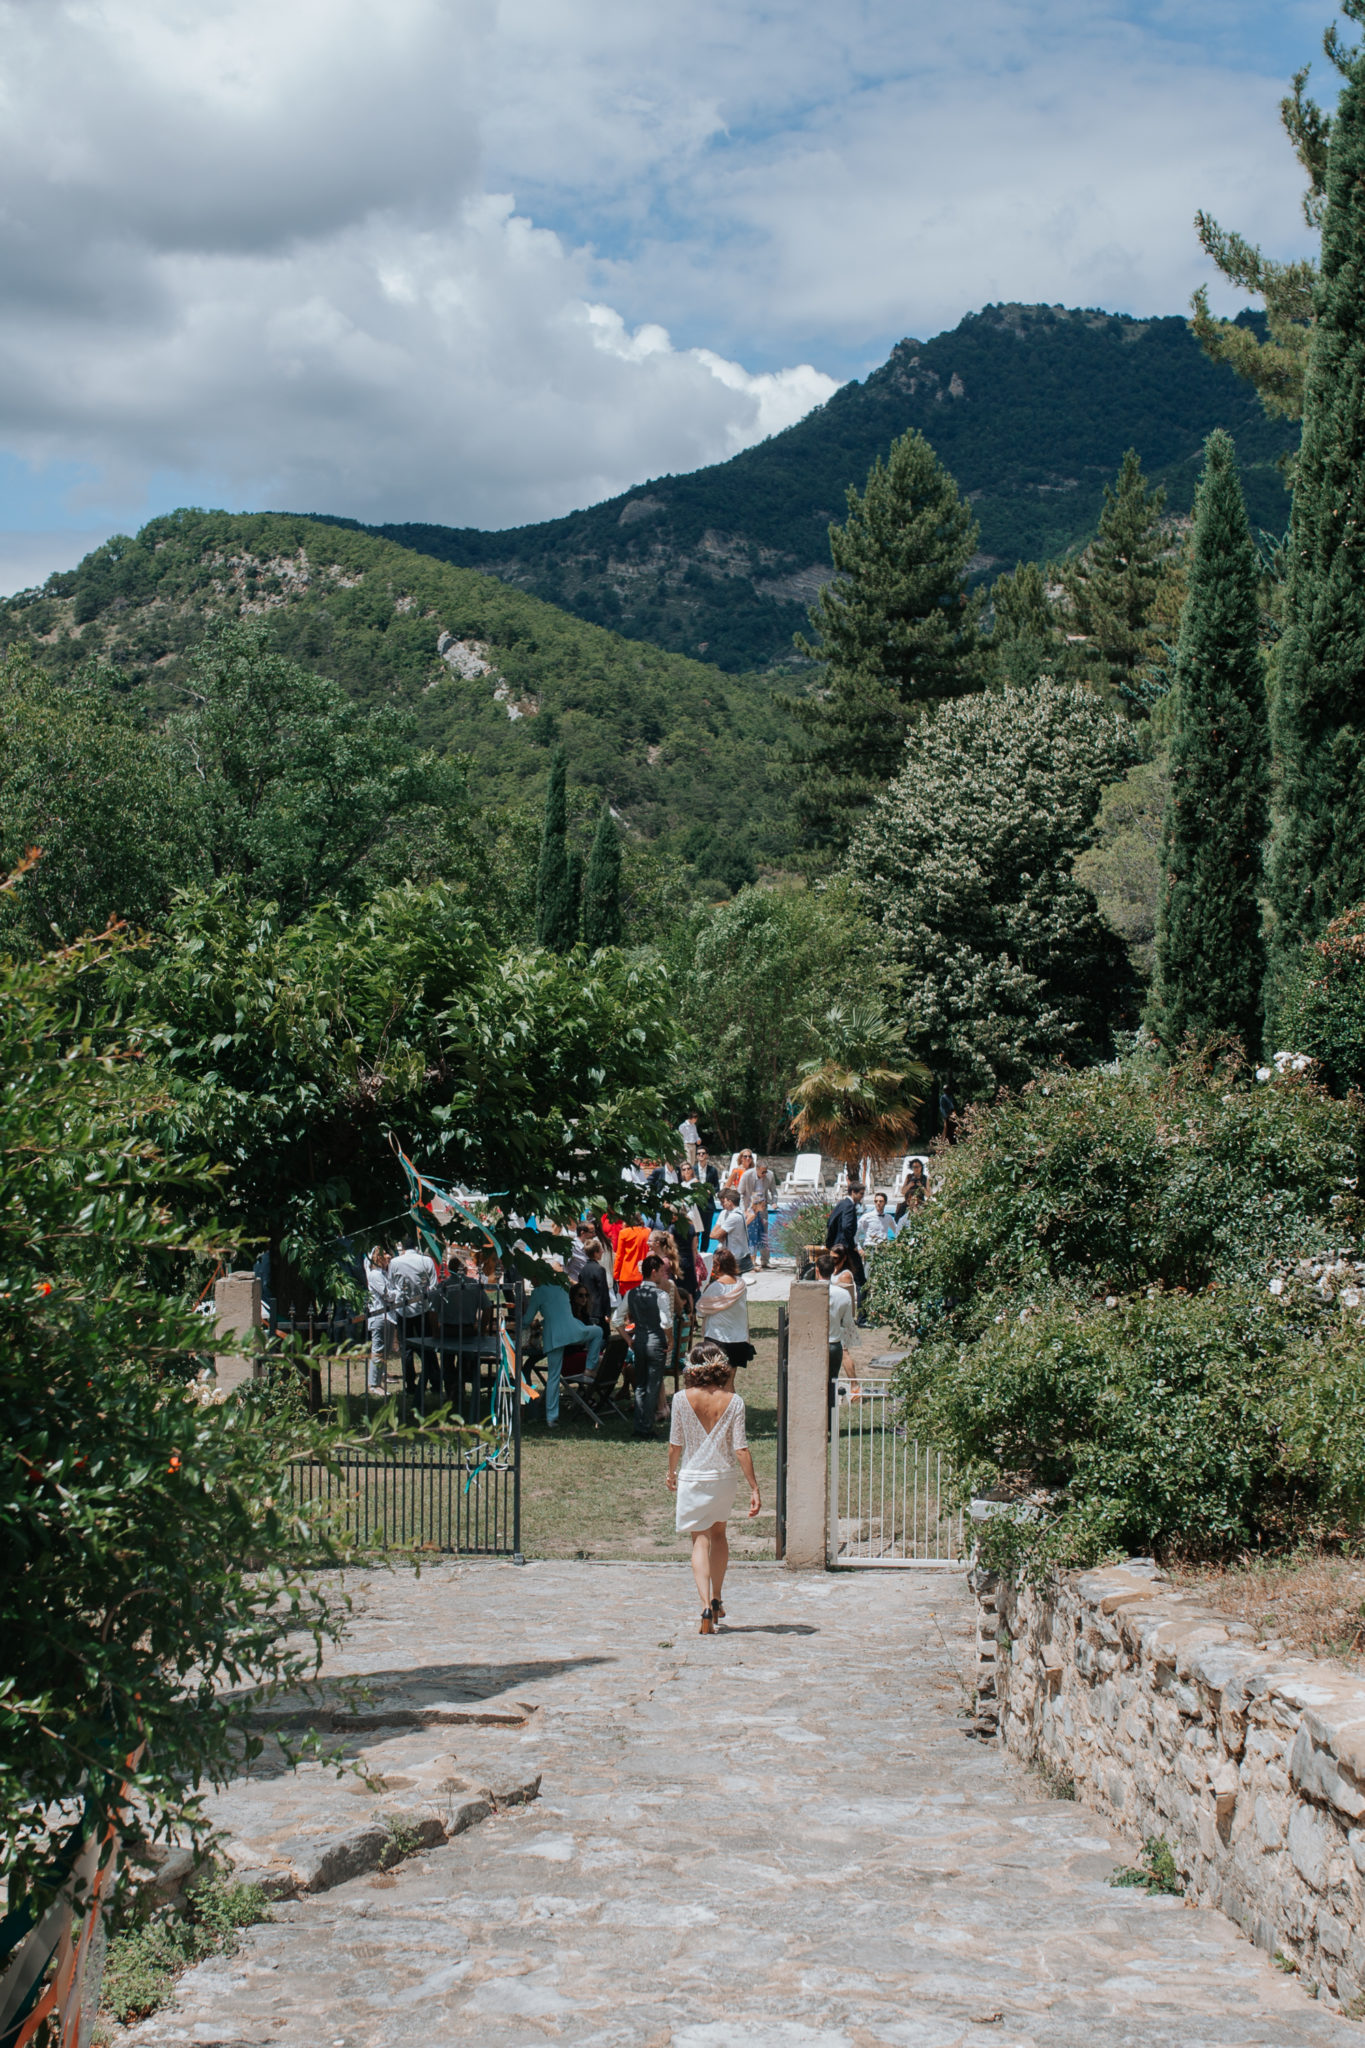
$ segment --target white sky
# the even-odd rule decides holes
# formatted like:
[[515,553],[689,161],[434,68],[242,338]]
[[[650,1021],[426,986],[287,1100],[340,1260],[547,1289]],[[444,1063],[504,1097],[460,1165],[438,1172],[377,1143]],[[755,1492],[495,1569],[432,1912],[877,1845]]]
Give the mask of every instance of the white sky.
[[496,526],[556,515],[657,474],[718,460],[796,418],[911,332],[927,337],[993,298],[1058,301],[1139,312],[1180,312],[1207,271],[1189,223],[1201,204],[1282,254],[1304,249],[1297,171],[1275,112],[1288,72],[1315,54],[1328,9],[1302,0],[840,0],[672,0],[0,0],[0,590],[31,583],[110,533],[184,502]]

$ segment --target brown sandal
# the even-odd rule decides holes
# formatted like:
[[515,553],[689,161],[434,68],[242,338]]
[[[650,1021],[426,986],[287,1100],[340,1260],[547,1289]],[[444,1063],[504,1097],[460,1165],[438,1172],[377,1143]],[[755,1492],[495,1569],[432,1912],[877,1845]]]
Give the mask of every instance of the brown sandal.
[[711,1613],[714,1621],[718,1623],[725,1618],[725,1609],[720,1599],[716,1598],[711,1601]]
[[712,1611],[709,1607],[702,1611],[698,1633],[702,1635],[713,1634],[715,1631]]

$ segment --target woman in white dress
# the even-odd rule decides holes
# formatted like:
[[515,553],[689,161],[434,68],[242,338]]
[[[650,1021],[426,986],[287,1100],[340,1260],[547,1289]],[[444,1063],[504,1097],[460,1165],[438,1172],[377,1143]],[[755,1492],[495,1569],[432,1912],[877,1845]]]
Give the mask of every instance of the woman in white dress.
[[729,1555],[726,1521],[734,1506],[740,1471],[750,1486],[749,1519],[761,1511],[760,1493],[746,1436],[744,1403],[734,1391],[734,1368],[718,1345],[705,1343],[693,1348],[682,1388],[673,1398],[667,1485],[677,1494],[676,1528],[692,1535],[692,1567],[701,1603],[700,1634],[712,1634],[725,1613],[721,1596]]

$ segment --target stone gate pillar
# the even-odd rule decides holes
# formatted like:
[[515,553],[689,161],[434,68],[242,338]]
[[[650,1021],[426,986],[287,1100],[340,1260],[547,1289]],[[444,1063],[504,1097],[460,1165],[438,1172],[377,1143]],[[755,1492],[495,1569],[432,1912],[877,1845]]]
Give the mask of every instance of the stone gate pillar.
[[[216,1331],[217,1335],[246,1339],[263,1324],[261,1282],[253,1271],[229,1273],[215,1283],[214,1300]],[[255,1377],[255,1363],[249,1355],[225,1353],[215,1355],[215,1371],[219,1385],[234,1391]]]
[[785,1568],[799,1570],[824,1570],[827,1562],[829,1394],[828,1361],[829,1287],[826,1281],[793,1282],[788,1299],[786,1528]]

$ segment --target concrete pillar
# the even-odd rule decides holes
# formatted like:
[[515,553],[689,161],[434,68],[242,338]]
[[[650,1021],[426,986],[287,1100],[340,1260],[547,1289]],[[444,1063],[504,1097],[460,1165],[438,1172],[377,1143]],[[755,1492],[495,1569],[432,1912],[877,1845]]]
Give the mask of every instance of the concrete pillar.
[[788,1302],[786,1534],[785,1567],[798,1570],[823,1570],[826,1566],[828,1503],[828,1399],[829,1285],[823,1281],[792,1282]]
[[[217,1334],[249,1341],[250,1334],[262,1326],[261,1282],[252,1271],[230,1273],[215,1283],[214,1302]],[[215,1354],[215,1370],[219,1385],[234,1391],[255,1377],[256,1366],[251,1356],[235,1353]]]

